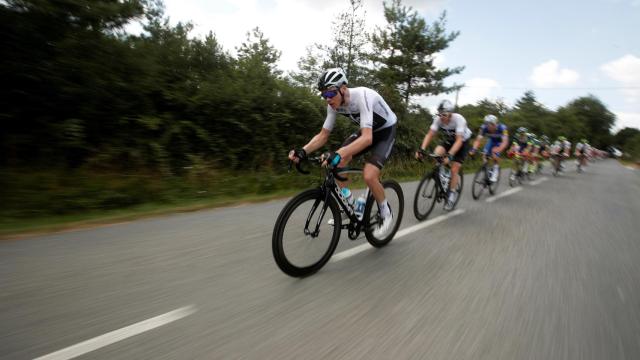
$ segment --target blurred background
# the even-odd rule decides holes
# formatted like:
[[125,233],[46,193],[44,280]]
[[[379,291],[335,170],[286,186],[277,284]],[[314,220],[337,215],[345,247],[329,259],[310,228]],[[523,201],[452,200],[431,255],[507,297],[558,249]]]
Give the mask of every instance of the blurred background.
[[[280,69],[281,52],[257,24],[247,24],[246,38],[232,49],[223,46],[214,32],[224,33],[224,29],[209,29],[208,35],[194,35],[192,22],[170,21],[162,1],[152,0],[0,0],[0,50],[2,54],[0,94],[0,232],[5,233],[44,225],[157,212],[169,208],[191,209],[239,200],[278,196],[308,186],[310,180],[288,174],[286,154],[292,148],[304,145],[320,128],[325,115],[325,105],[313,87],[322,68],[340,66],[347,71],[351,86],[368,86],[380,92],[400,119],[394,159],[385,171],[399,178],[418,179],[422,170],[410,159],[431,121],[431,111],[421,98],[456,100],[465,83],[450,80],[465,71],[465,58],[458,58],[456,66],[446,67],[436,60],[461,34],[447,23],[447,12],[428,18],[400,1],[366,4],[359,0],[329,3],[332,16],[316,30],[331,34],[327,43],[308,43],[306,55],[300,58],[295,69]],[[488,98],[458,106],[474,133],[487,113],[495,114],[512,129],[524,125],[536,134],[565,135],[572,141],[587,137],[596,148],[617,147],[627,162],[640,159],[640,130],[632,126],[614,130],[617,116],[596,95],[579,96],[552,110],[540,102],[534,90],[523,90],[514,102]],[[384,25],[372,29],[367,25],[366,7],[384,10]],[[340,122],[327,149],[333,149],[353,130],[348,122]]]

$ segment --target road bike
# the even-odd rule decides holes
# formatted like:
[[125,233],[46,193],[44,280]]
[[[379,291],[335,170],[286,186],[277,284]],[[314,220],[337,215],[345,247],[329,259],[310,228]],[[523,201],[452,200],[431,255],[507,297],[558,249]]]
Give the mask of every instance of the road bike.
[[531,179],[532,175],[529,173],[527,163],[521,153],[516,152],[513,156],[513,165],[510,170],[509,180],[509,184],[512,188],[517,184],[521,185],[524,181],[527,178]]
[[472,185],[472,196],[474,200],[478,200],[486,188],[488,189],[490,194],[494,195],[496,191],[499,184],[500,174],[500,169],[498,166],[498,174],[496,182],[491,181],[492,173],[494,171],[493,167],[488,165],[489,163],[487,157],[487,155],[483,153],[482,156],[483,163],[481,167],[475,173]]
[[[304,191],[292,198],[284,207],[277,218],[272,237],[272,249],[275,262],[284,273],[293,277],[305,277],[318,271],[329,261],[337,246],[342,230],[347,230],[349,239],[356,240],[363,231],[369,244],[377,248],[387,245],[393,238],[401,223],[404,210],[404,194],[398,182],[389,179],[381,181],[389,207],[393,215],[393,222],[388,232],[381,238],[375,237],[374,232],[382,220],[377,203],[368,187],[364,191],[366,201],[362,218],[358,218],[353,206],[343,195],[336,180],[346,181],[345,174],[363,174],[363,169],[347,167],[344,168],[325,168],[323,183],[318,187]],[[308,159],[310,163],[321,164],[327,158],[323,156]],[[297,163],[296,168],[301,174],[310,174]],[[333,224],[327,221],[333,218]],[[347,219],[341,218],[343,213]]]
[[552,173],[554,177],[559,175],[559,173],[563,171],[563,168],[562,161],[567,157],[563,154],[552,154],[551,157]]
[[[427,155],[435,160],[435,165],[433,170],[426,173],[419,184],[414,197],[414,214],[417,219],[421,221],[426,219],[432,211],[436,203],[444,202],[446,204],[448,193],[450,177],[451,172],[449,168],[443,164],[444,156],[433,154]],[[452,210],[453,210],[459,201],[462,193],[463,183],[463,172],[461,167],[458,176],[458,182],[456,188],[458,195]]]

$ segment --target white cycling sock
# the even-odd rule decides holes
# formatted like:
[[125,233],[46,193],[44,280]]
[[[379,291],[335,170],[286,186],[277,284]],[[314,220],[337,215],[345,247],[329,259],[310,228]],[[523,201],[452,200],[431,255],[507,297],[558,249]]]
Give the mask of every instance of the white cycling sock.
[[378,203],[378,206],[380,210],[380,212],[383,218],[386,218],[391,214],[387,200],[385,199],[382,203]]

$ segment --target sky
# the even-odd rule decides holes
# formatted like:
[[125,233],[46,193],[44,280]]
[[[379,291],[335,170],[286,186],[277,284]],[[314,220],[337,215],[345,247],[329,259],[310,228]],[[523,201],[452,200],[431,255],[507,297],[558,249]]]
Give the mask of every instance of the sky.
[[[484,98],[492,100],[501,99],[511,106],[528,90],[533,90],[539,102],[553,111],[581,96],[595,95],[618,117],[613,131],[626,127],[640,128],[640,0],[554,0],[521,1],[493,0],[488,2],[469,0],[403,0],[402,4],[411,7],[429,23],[433,23],[442,12],[446,11],[448,32],[459,31],[460,35],[438,57],[438,65],[445,67],[465,66],[463,73],[447,78],[446,84],[465,84],[458,97],[458,105],[473,104]],[[315,43],[329,44],[332,37],[331,23],[337,14],[349,8],[349,0],[165,0],[165,14],[172,24],[189,21],[195,25],[193,36],[201,37],[212,31],[227,52],[233,53],[245,41],[248,30],[259,27],[274,47],[283,52],[278,67],[286,72],[297,70],[297,62],[305,53],[305,48]],[[385,24],[382,0],[363,0],[367,29],[372,30]],[[455,94],[416,98],[421,105],[433,109],[443,97],[455,101]]]

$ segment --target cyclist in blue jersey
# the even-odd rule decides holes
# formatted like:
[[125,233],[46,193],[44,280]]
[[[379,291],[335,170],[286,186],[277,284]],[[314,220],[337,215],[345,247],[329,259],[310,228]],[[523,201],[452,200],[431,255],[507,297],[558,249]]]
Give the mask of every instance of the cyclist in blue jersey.
[[498,118],[494,115],[489,114],[484,117],[484,124],[482,125],[470,151],[470,155],[474,155],[480,145],[480,141],[486,136],[488,139],[482,151],[483,156],[490,156],[494,163],[491,173],[490,181],[495,182],[498,180],[499,172],[500,155],[506,148],[509,142],[507,137],[509,136],[507,126],[498,122]]
[[[317,87],[327,104],[327,115],[321,130],[302,148],[291,150],[289,154],[289,160],[296,162],[306,158],[307,154],[320,149],[328,140],[338,115],[342,115],[350,120],[359,127],[359,131],[349,136],[338,150],[332,153],[325,163],[329,167],[345,167],[354,157],[367,152],[371,155],[367,156],[363,172],[364,181],[371,191],[377,203],[382,220],[379,226],[374,232],[374,236],[381,238],[388,232],[393,222],[393,215],[387,201],[383,187],[379,180],[381,170],[391,154],[395,141],[397,117],[380,95],[374,90],[364,87],[347,88],[347,76],[341,68],[333,68],[325,71],[319,77]],[[341,183],[341,188],[347,185]]]

